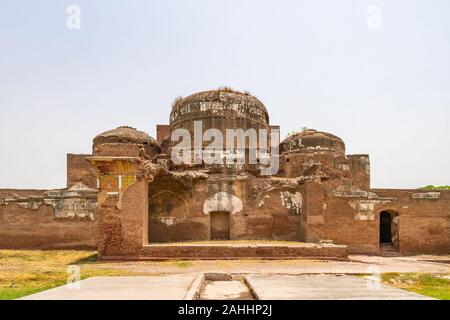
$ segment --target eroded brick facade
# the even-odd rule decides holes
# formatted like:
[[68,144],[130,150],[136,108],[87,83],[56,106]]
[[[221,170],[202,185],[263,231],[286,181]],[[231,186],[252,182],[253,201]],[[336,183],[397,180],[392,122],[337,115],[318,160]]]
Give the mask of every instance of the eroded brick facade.
[[[291,135],[279,144],[279,169],[275,175],[261,175],[259,169],[264,164],[174,164],[171,154],[177,141],[171,141],[171,134],[177,129],[184,129],[195,135],[195,121],[202,120],[201,130],[217,129],[225,135],[228,128],[277,130],[277,126],[270,125],[269,116],[263,104],[251,95],[225,90],[198,93],[174,103],[168,125],[158,125],[156,140],[141,132],[128,127],[122,127],[101,134],[94,139],[92,155],[68,155],[68,189],[49,191],[36,191],[0,190],[0,247],[97,247],[101,257],[117,257],[134,258],[163,255],[160,247],[150,246],[154,244],[193,241],[263,239],[346,245],[350,253],[378,254],[387,246],[400,253],[450,253],[450,191],[370,189],[370,162],[368,154],[346,155],[344,141],[331,134],[309,129]],[[219,249],[207,249],[197,255],[219,255]],[[251,146],[246,142],[246,156]],[[172,247],[166,255],[173,256]]]

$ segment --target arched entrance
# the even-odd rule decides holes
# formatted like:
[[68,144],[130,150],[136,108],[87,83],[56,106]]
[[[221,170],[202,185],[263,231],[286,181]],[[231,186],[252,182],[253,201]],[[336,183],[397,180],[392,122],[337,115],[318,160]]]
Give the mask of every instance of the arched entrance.
[[399,222],[398,213],[394,211],[390,210],[386,210],[381,212],[379,216],[379,237],[380,247],[382,252],[394,252],[398,251],[399,245]]
[[386,211],[384,211],[380,213],[380,244],[392,244],[392,218],[390,213]]
[[184,236],[178,232],[171,230],[175,225],[177,221],[182,221],[188,213],[188,208],[187,201],[174,192],[168,190],[164,190],[151,196],[149,200],[148,236],[149,243],[159,243],[176,241],[180,238]]

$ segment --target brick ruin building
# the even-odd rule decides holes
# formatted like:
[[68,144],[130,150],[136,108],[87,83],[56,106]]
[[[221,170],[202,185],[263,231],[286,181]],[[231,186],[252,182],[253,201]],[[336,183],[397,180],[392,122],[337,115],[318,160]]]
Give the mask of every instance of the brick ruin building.
[[[264,105],[252,95],[228,90],[215,90],[198,93],[176,101],[172,108],[169,125],[157,125],[157,139],[130,127],[121,127],[98,135],[93,141],[92,154],[67,154],[67,188],[55,190],[0,190],[0,248],[58,249],[63,248],[96,248],[102,258],[221,257],[316,255],[342,255],[348,253],[381,254],[386,250],[404,254],[423,253],[450,253],[450,191],[372,189],[370,185],[370,162],[367,154],[346,155],[344,141],[331,134],[309,129],[291,135],[279,144],[279,169],[275,175],[261,175],[259,168],[264,164],[175,164],[170,155],[177,141],[172,141],[171,134],[177,129],[185,129],[194,135],[194,122],[201,120],[203,132],[213,127],[225,134],[227,128],[265,129],[271,132],[279,128],[269,124],[269,115]],[[307,244],[297,247],[288,245],[277,247],[228,246],[188,245],[189,241],[228,240],[286,240]],[[246,141],[246,156],[250,147]]]

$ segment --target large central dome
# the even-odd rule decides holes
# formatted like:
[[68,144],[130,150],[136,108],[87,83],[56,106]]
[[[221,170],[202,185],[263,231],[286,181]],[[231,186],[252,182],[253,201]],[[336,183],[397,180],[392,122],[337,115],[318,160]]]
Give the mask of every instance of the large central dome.
[[194,121],[202,121],[203,131],[211,128],[215,128],[221,130],[225,133],[225,129],[241,129],[246,130],[250,128],[259,129],[267,129],[269,125],[269,117],[266,109],[262,102],[249,94],[239,92],[228,89],[220,89],[210,91],[200,92],[178,100],[174,103],[170,117],[170,122],[172,129],[184,128],[193,133],[194,127]]

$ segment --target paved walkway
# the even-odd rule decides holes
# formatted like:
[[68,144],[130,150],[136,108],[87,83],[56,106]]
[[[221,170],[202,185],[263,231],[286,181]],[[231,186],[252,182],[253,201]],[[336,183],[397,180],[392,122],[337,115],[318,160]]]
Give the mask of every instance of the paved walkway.
[[[280,275],[251,274],[246,276],[247,282],[259,300],[364,300],[368,299],[383,300],[425,300],[430,298],[354,276],[342,275]],[[132,276],[110,277],[95,277],[80,281],[80,288],[70,288],[66,285],[21,298],[25,300],[183,300],[197,274],[190,275],[180,275],[141,277]],[[251,299],[250,292],[244,283],[237,281],[215,281],[206,285],[202,294],[201,298],[219,300]]]
[[247,279],[259,300],[363,300],[429,300],[431,298],[381,284],[380,283],[354,276],[320,275],[300,275],[296,276],[288,275],[264,275],[259,274],[247,276]]
[[75,288],[71,289],[66,285],[24,297],[23,300],[182,300],[186,294],[191,284],[196,276],[196,274],[190,275],[149,276],[141,277],[131,276],[109,277],[95,277],[80,281],[79,289]]
[[199,299],[206,300],[252,300],[252,297],[248,288],[243,282],[235,280],[229,281],[214,281],[207,284],[206,285]]
[[[356,277],[350,274],[360,274],[394,272],[421,272],[450,274],[449,256],[421,256],[401,257],[351,256],[351,261],[285,260],[272,261],[268,260],[230,260],[208,261],[177,261],[155,262],[148,261],[132,262],[98,262],[89,266],[101,269],[118,269],[146,273],[158,273],[162,276],[106,277],[96,277],[81,281],[81,289],[71,289],[63,286],[25,297],[24,299],[67,299],[72,300],[81,299],[94,300],[98,299],[123,300],[131,299],[148,300],[183,299],[194,280],[199,274],[212,272],[247,275],[250,284],[260,299],[426,299],[426,297]],[[215,282],[209,285],[204,292],[204,298],[231,298],[231,293],[241,297],[244,291],[240,283],[234,282],[224,284]],[[229,287],[229,290],[221,290]]]
[[381,273],[392,272],[407,272],[450,273],[450,264],[431,262],[434,260],[439,261],[443,259],[450,260],[450,256],[421,256],[399,257],[359,256],[350,256],[350,261],[322,260],[222,260],[188,261],[181,263],[177,261],[154,262],[150,261],[116,262],[99,262],[91,265],[91,267],[120,269],[135,272],[139,272],[173,274],[203,272],[243,273],[250,274],[256,273],[287,274],[308,274],[312,273],[347,274],[363,274],[381,272]]

